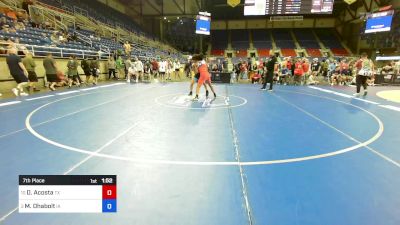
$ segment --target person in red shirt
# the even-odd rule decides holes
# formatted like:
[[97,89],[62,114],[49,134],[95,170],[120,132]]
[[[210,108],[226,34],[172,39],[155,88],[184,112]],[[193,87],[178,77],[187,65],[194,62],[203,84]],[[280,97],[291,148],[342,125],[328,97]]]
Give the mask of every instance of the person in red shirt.
[[349,65],[350,65],[345,58],[343,58],[340,63],[339,66],[339,75],[341,79],[340,84],[343,85],[348,84],[352,79],[352,74]]
[[306,59],[303,59],[302,68],[303,66],[303,76],[304,82],[305,84],[308,79],[310,72],[310,65],[308,59],[304,58]]
[[302,62],[300,58],[299,57],[296,61],[295,65],[294,74],[294,83],[295,85],[299,85],[301,82],[302,77],[304,73]]
[[152,68],[151,66],[152,75],[155,77],[157,77],[159,68],[159,65],[156,59],[153,59],[152,63],[151,61]]
[[[208,73],[208,68],[207,64],[204,59],[204,56],[201,54],[197,54],[192,57],[192,59],[193,63],[197,66],[194,67],[195,73],[199,73],[199,77],[196,89],[196,95],[194,99],[192,99],[196,101],[199,99],[198,94],[199,96],[200,87],[204,84],[208,86],[214,94],[214,98],[217,98],[216,93],[211,83],[211,76],[209,72]],[[206,96],[208,99],[208,90],[206,90]]]

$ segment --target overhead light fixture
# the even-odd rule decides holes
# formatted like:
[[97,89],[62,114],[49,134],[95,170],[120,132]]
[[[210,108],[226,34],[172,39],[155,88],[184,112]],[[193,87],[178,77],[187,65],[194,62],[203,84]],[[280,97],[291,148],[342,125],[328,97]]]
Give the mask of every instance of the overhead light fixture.
[[164,17],[164,21],[165,20],[168,18]]
[[357,1],[358,0],[345,0],[343,1],[350,5]]

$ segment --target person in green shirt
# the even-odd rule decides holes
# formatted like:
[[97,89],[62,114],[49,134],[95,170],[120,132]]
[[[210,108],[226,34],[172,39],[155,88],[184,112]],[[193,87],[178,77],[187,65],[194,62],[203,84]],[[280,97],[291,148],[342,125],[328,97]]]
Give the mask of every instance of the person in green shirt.
[[321,64],[322,70],[322,74],[325,78],[326,77],[328,76],[329,62],[327,59],[323,59]]
[[43,63],[44,69],[45,67],[47,81],[50,83],[49,86],[50,90],[54,91],[56,90],[55,87],[56,84],[62,80],[57,76],[57,71],[58,71],[56,62],[52,56],[52,53],[48,53],[44,60],[43,59]]
[[125,67],[124,62],[121,56],[119,56],[116,61],[116,69],[118,74],[118,78],[120,79],[124,79],[125,73]]
[[75,83],[79,88],[80,84],[78,76],[78,68],[79,64],[77,60],[75,55],[72,55],[70,58],[70,59],[67,64],[68,71],[67,72],[68,80],[68,84],[69,88],[71,88],[73,83]]
[[28,83],[29,88],[29,92],[35,91],[39,91],[36,87],[38,80],[38,78],[36,72],[35,73],[36,64],[32,57],[32,53],[28,52],[25,57],[22,61],[23,64],[28,72],[28,76],[29,84]]

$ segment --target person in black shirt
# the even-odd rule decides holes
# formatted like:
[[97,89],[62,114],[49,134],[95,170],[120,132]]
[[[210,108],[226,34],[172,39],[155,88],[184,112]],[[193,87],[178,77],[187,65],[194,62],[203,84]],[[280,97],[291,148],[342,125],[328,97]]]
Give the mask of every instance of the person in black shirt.
[[267,83],[270,83],[270,87],[268,91],[272,91],[273,89],[273,80],[274,72],[277,60],[276,56],[274,55],[272,51],[270,53],[270,57],[268,61],[264,63],[266,64],[263,66],[267,69],[265,77],[261,90],[266,90],[266,87]]
[[86,85],[89,80],[91,76],[90,62],[89,62],[88,58],[83,58],[83,60],[81,62],[81,67],[84,72],[84,73],[86,77],[86,83],[85,83]]
[[321,69],[321,65],[319,61],[318,62],[318,58],[314,58],[312,63],[311,66],[312,75],[314,76],[318,76],[320,73]]
[[24,92],[24,88],[28,83],[28,73],[25,67],[22,62],[21,58],[17,55],[17,50],[15,49],[9,49],[8,52],[9,55],[7,56],[6,61],[11,75],[17,83],[17,87],[12,89],[12,92],[17,96],[28,96],[28,94]]

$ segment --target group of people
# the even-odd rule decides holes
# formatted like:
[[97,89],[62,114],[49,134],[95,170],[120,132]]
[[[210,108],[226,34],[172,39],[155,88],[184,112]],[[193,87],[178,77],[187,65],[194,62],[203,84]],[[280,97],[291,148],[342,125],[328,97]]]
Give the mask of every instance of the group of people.
[[[234,76],[236,76],[236,81],[243,80],[249,80],[253,83],[263,83],[262,90],[266,90],[266,84],[270,82],[270,86],[268,90],[272,91],[273,84],[277,83],[285,85],[291,84],[296,85],[314,85],[324,81],[332,85],[348,85],[353,84],[357,86],[357,91],[355,95],[359,95],[361,86],[365,88],[364,94],[367,94],[367,86],[374,83],[374,76],[377,71],[373,61],[369,59],[367,53],[362,53],[360,58],[356,58],[326,59],[319,60],[318,58],[314,58],[311,62],[306,58],[297,58],[287,57],[280,60],[272,53],[269,58],[253,61],[250,59],[247,61],[242,61],[235,65]],[[380,70],[381,74],[392,74],[392,80],[397,78],[395,76],[400,74],[400,60],[398,63],[390,62]]]
[[[309,63],[308,59],[300,58],[293,59],[289,57],[280,60],[273,54],[268,58],[253,62],[240,62],[236,67],[237,79],[249,79],[254,83],[263,83],[262,90],[266,90],[267,83],[271,84],[268,90],[272,91],[274,83],[299,85],[304,84],[312,85],[317,83],[321,80],[325,80],[332,85],[339,85],[354,84],[358,87],[356,95],[359,95],[362,86],[366,92],[368,82],[373,82],[373,76],[376,72],[375,64],[364,52],[359,59],[349,60],[345,58],[338,60],[324,59],[320,61],[316,58]],[[109,79],[125,79],[128,83],[143,81],[145,76],[152,77],[159,77],[161,81],[170,80],[173,73],[176,78],[181,79],[181,65],[179,60],[166,59],[142,61],[135,56],[132,61],[129,56],[124,60],[120,55],[116,60],[111,56],[107,63]],[[100,65],[97,58],[83,59],[80,63],[73,54],[67,63],[66,74],[62,72],[64,68],[59,68],[50,52],[43,61],[50,90],[55,91],[57,86],[69,86],[93,83],[93,86],[97,84],[100,71]],[[22,60],[18,54],[18,48],[12,47],[8,50],[7,63],[11,74],[17,83],[16,87],[11,90],[17,96],[28,96],[23,87],[28,86],[30,92],[37,91],[37,84],[38,80],[35,71],[36,65],[31,53],[27,52]],[[202,84],[196,88],[196,94],[203,83],[206,88],[208,97],[208,87],[213,91],[210,78],[201,78],[200,74],[217,69],[222,71],[224,67],[223,63],[208,65],[203,55],[196,55],[189,62],[189,72],[192,78],[190,95],[192,95],[192,90],[195,83]],[[389,63],[380,69],[381,74],[400,74],[400,61]],[[86,77],[85,82],[80,78],[78,70],[80,66]]]
[[132,58],[128,57],[124,60],[122,56],[118,56],[116,60],[112,57],[109,58],[107,62],[108,72],[108,79],[125,79],[129,83],[133,81],[139,82],[139,80],[144,80],[144,77],[155,78],[159,77],[162,83],[163,82],[168,80],[172,80],[172,75],[177,79],[181,79],[181,62],[177,59],[165,59],[165,58],[158,60],[155,59],[142,61],[137,57]]
[[49,39],[50,39],[50,43],[47,44],[52,45],[63,44],[72,41],[77,41],[77,37],[75,33],[69,33],[66,31],[54,31],[51,35]]
[[[94,85],[97,85],[100,69],[99,71],[100,65],[97,58],[88,59],[84,59],[79,63],[75,55],[71,56],[67,64],[66,73],[61,71],[66,71],[58,65],[50,52],[46,56],[43,60],[43,66],[45,70],[47,82],[48,82],[50,91],[55,91],[56,87],[67,86],[71,88],[74,83],[77,87],[83,84],[89,84],[90,82]],[[39,90],[37,87],[38,77],[36,73],[36,69],[37,65],[30,52],[27,52],[23,60],[17,53],[17,49],[13,48],[8,50],[8,54],[6,60],[11,75],[17,83],[17,86],[11,90],[17,96],[26,96],[30,95],[25,90],[27,87],[29,92],[34,92]],[[81,67],[86,77],[84,82],[79,75],[78,68]]]

